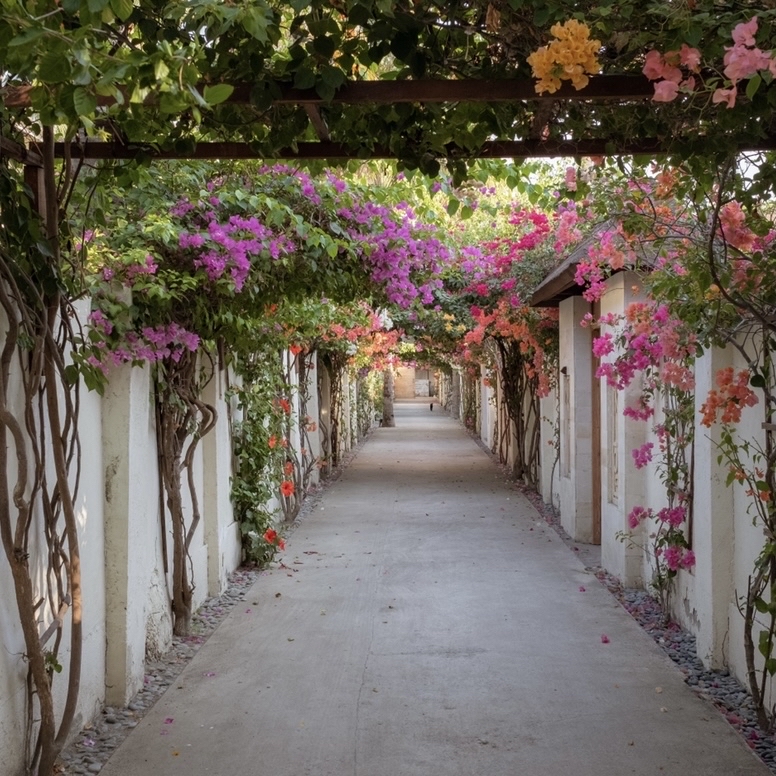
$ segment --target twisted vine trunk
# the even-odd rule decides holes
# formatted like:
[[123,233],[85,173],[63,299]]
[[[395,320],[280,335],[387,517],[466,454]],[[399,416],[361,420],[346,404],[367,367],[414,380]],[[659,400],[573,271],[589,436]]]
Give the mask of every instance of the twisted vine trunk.
[[393,370],[390,366],[382,372],[384,377],[383,392],[383,418],[382,425],[385,427],[395,427],[394,405],[395,391],[395,384]]
[[[74,505],[80,473],[80,445],[78,433],[78,383],[67,379],[66,354],[76,341],[72,323],[78,320],[61,290],[63,286],[58,240],[59,217],[52,130],[44,128],[43,171],[27,180],[39,201],[31,204],[8,168],[1,167],[3,226],[0,235],[0,328],[4,337],[0,354],[0,540],[9,566],[27,663],[26,773],[51,776],[58,755],[67,739],[76,713],[81,674],[82,648],[82,598],[79,539]],[[69,656],[65,702],[57,722],[52,682],[59,671],[65,621],[70,614]],[[38,203],[44,203],[42,228],[34,213]],[[44,252],[34,237],[42,232],[49,248]]]
[[[173,634],[184,637],[190,632],[194,586],[190,569],[190,547],[201,517],[193,467],[194,456],[199,442],[215,425],[217,417],[215,409],[198,398],[202,388],[199,378],[197,353],[185,353],[178,362],[166,358],[161,364],[160,378],[157,383],[156,403],[160,472],[169,516],[173,545],[172,593]],[[191,519],[187,526],[184,503],[184,475],[191,504]]]
[[507,413],[514,426],[516,440],[515,459],[513,470],[514,476],[530,487],[534,488],[538,485],[539,471],[540,436],[540,410],[537,378],[530,376],[525,359],[517,342],[499,339],[495,341],[498,349],[504,401]]

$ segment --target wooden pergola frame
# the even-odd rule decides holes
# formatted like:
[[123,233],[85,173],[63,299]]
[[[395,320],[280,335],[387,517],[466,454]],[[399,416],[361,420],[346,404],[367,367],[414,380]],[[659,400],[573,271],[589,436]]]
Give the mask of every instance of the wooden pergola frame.
[[[393,81],[350,81],[342,86],[331,100],[325,100],[313,89],[298,89],[278,83],[272,106],[295,105],[305,109],[319,138],[319,142],[298,142],[294,147],[274,151],[271,158],[308,160],[319,159],[345,160],[395,158],[397,154],[386,147],[363,145],[357,150],[351,145],[331,141],[320,108],[330,104],[364,105],[466,103],[567,102],[578,101],[622,104],[650,100],[654,93],[654,84],[643,75],[601,75],[591,77],[587,86],[579,91],[566,82],[556,93],[536,93],[534,80],[524,78],[496,80],[465,79],[459,80],[428,79]],[[667,152],[667,144],[660,138],[645,138],[620,144],[608,139],[582,138],[578,140],[491,140],[472,150],[449,144],[439,156],[464,159],[659,154]],[[123,160],[143,156],[159,159],[226,160],[267,158],[248,142],[200,142],[191,150],[179,151],[160,148],[152,144],[125,143],[117,139],[109,142],[93,141],[54,144],[54,157],[90,160]],[[39,166],[41,158],[34,145],[28,150],[0,136],[0,153],[32,166]],[[3,94],[6,108],[23,110],[32,108],[30,96],[31,86],[8,87]],[[238,105],[251,105],[252,84],[236,84],[226,103]],[[741,151],[776,150],[776,137],[769,137],[750,146],[742,147]],[[99,97],[97,103],[103,106],[116,105],[115,97]]]

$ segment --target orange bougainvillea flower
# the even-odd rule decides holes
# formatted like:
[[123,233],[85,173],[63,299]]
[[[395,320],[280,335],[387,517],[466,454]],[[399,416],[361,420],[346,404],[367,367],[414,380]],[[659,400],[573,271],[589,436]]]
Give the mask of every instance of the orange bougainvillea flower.
[[285,497],[289,497],[293,494],[295,489],[293,482],[288,480],[284,480],[281,484],[280,488],[281,494]]
[[269,437],[268,442],[268,446],[270,449],[274,449],[277,445],[278,441],[277,436],[273,434]]
[[278,400],[278,404],[283,411],[287,414],[290,414],[291,408],[289,401],[284,398]]
[[292,344],[289,348],[290,352],[295,356],[302,352],[303,348],[301,345],[297,344]]
[[284,472],[287,477],[293,473],[294,466],[292,461],[287,461],[284,466]]
[[281,550],[285,550],[285,540],[278,536],[277,532],[273,529],[269,529],[264,533],[263,537],[268,543],[276,547]]

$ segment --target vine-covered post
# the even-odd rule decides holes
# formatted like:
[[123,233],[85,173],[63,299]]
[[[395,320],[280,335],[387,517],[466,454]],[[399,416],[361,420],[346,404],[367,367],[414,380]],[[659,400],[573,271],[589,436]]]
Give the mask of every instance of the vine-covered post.
[[395,384],[393,367],[389,365],[383,371],[383,406],[382,425],[385,427],[395,427],[394,405],[395,389]]

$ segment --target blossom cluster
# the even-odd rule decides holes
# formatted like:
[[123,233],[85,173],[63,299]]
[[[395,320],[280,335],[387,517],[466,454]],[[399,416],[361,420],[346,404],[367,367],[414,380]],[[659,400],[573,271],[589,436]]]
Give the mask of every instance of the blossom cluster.
[[107,375],[110,368],[123,364],[145,362],[154,363],[168,358],[178,363],[186,352],[196,352],[200,343],[199,335],[184,328],[175,323],[144,327],[138,332],[129,330],[118,337],[114,325],[107,319],[103,311],[97,308],[87,317],[93,332],[91,353],[85,358],[86,363]]
[[[694,386],[694,376],[691,370],[684,362],[697,352],[697,343],[694,336],[686,332],[677,320],[672,319],[666,305],[651,302],[633,302],[626,310],[623,321],[625,325],[617,338],[618,351],[614,361],[601,363],[597,371],[597,376],[606,378],[609,384],[619,389],[627,387],[638,372],[653,370],[654,378],[685,391],[691,390]],[[610,332],[604,332],[593,343],[594,352],[599,358],[615,351],[615,336]],[[617,318],[609,317],[603,322],[611,324],[617,322]]]
[[758,402],[758,396],[749,388],[750,374],[747,370],[740,370],[737,374],[732,366],[718,371],[715,378],[717,389],[711,389],[701,409],[703,426],[711,427],[716,421],[718,415],[721,411],[721,422],[729,424],[740,422],[743,408],[755,406]]
[[651,509],[640,506],[633,507],[628,516],[628,524],[631,530],[636,530],[642,522],[651,519],[657,520],[658,526],[657,539],[654,551],[656,563],[663,565],[672,575],[681,569],[691,569],[696,565],[695,553],[687,546],[687,542],[681,530],[686,520],[687,514],[684,506],[678,505],[672,507],[664,507],[656,513]]
[[[758,19],[756,15],[748,21],[740,23],[732,30],[733,46],[727,47],[723,58],[725,85],[714,88],[711,102],[726,105],[729,109],[735,106],[740,81],[751,78],[764,70],[776,78],[776,57],[773,52],[766,52],[757,47],[755,37],[758,27]],[[649,79],[656,81],[653,100],[660,102],[671,102],[682,92],[692,92],[697,88],[695,74],[700,73],[701,52],[684,44],[679,51],[672,51],[662,54],[656,50],[650,51],[646,56],[643,72]]]
[[534,77],[538,79],[534,89],[540,94],[544,92],[554,93],[560,88],[562,80],[570,80],[577,90],[584,88],[589,82],[588,74],[595,74],[601,71],[597,56],[601,48],[601,42],[590,38],[590,29],[584,23],[571,19],[566,22],[553,25],[550,30],[555,39],[546,46],[540,47],[527,58],[527,62],[531,66]]

